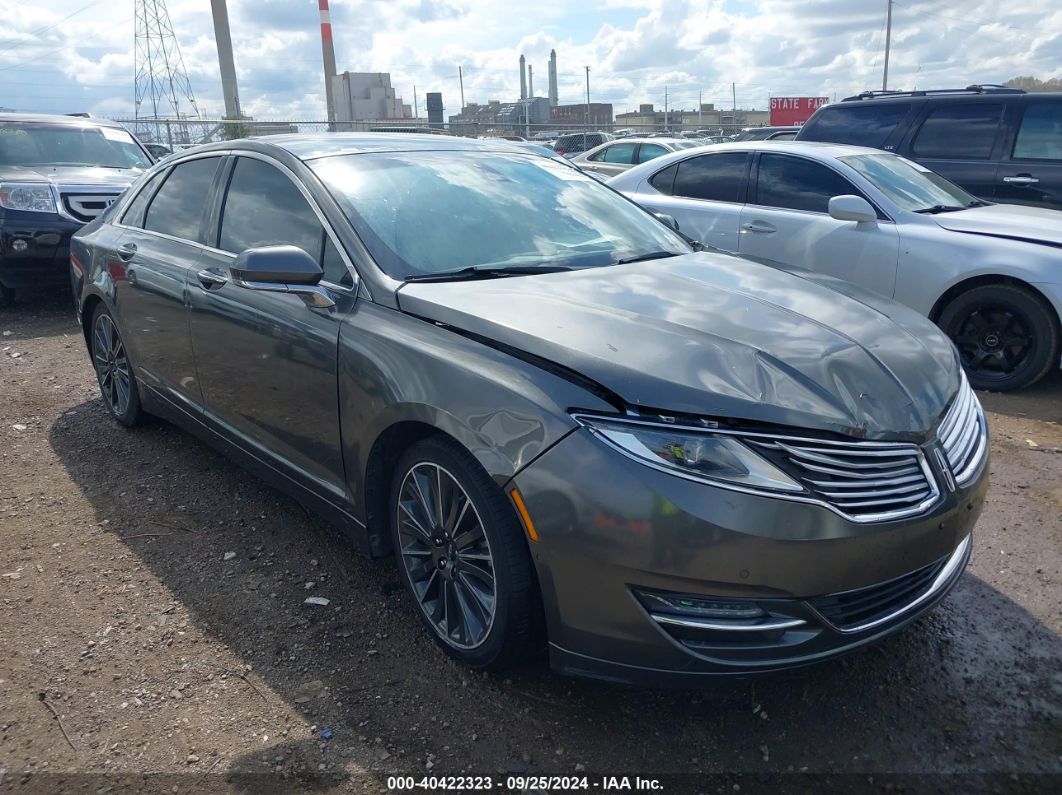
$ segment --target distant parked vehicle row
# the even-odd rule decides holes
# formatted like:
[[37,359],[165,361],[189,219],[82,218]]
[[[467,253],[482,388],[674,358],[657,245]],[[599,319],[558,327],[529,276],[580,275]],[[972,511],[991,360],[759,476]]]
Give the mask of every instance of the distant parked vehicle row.
[[572,157],[571,162],[583,170],[608,177],[617,175],[637,164],[644,163],[674,151],[694,148],[701,145],[700,141],[677,138],[635,138],[631,137],[608,142]]
[[936,321],[955,343],[973,386],[1001,391],[1029,386],[1059,364],[1062,302],[1062,214],[1044,209],[985,202],[914,162],[869,148],[815,143],[774,144],[766,141],[727,144],[668,155],[611,179],[609,184],[650,210],[674,217],[683,233],[706,244],[753,258],[828,274],[900,301]]
[[604,132],[580,132],[561,135],[554,144],[554,150],[561,156],[570,157],[598,146],[614,139],[614,135]]
[[952,181],[979,198],[1009,203],[1062,209],[1062,92],[1027,93],[1020,89],[984,85],[951,90],[896,92],[867,92],[820,108],[800,130],[796,140],[854,144],[882,149],[911,158]]

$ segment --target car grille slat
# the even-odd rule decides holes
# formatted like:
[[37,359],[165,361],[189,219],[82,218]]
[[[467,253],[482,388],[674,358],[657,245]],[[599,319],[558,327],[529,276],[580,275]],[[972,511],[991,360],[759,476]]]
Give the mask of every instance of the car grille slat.
[[816,497],[847,517],[859,522],[886,521],[916,514],[925,510],[940,495],[919,447],[911,444],[876,442],[835,442],[823,440],[781,438],[776,440],[753,442],[768,450]]
[[979,467],[987,450],[987,423],[977,397],[963,375],[959,394],[940,425],[937,434],[946,458],[958,485],[964,485],[970,481]]
[[89,222],[106,210],[116,199],[119,195],[120,191],[104,193],[89,193],[73,190],[68,190],[60,188],[60,196],[63,207],[67,214],[83,222]]

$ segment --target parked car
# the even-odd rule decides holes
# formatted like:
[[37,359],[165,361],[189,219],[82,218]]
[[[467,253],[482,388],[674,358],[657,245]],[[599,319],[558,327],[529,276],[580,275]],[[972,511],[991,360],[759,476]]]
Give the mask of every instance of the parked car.
[[173,153],[173,149],[169,145],[158,143],[144,143],[143,146],[155,159],[160,159]]
[[965,89],[901,92],[869,92],[820,108],[801,129],[796,140],[837,142],[873,147],[900,154],[929,168],[982,199],[1062,210],[1062,92],[1028,93],[1016,88],[976,85]]
[[5,301],[12,302],[18,289],[69,285],[69,243],[71,234],[104,210],[143,171],[155,162],[131,134],[117,123],[80,116],[0,113],[0,293]]
[[598,146],[613,139],[612,134],[601,132],[580,132],[561,135],[554,144],[554,151],[559,155],[570,158],[580,153]]
[[836,276],[900,301],[936,321],[957,346],[974,387],[1004,391],[1028,386],[1059,365],[1062,302],[1062,213],[984,202],[922,166],[880,150],[829,144],[761,142],[723,145],[668,156],[614,178],[608,183],[646,208],[673,216],[685,234],[720,248]]
[[795,138],[800,128],[795,126],[765,126],[761,127],[753,127],[745,128],[735,135],[731,136],[731,140],[739,142],[769,140],[789,140]]
[[571,162],[581,169],[606,177],[615,176],[637,164],[643,163],[674,151],[694,148],[701,145],[698,141],[669,138],[623,138],[625,139],[607,142],[590,150],[571,157]]
[[473,668],[494,670],[524,661],[545,637],[557,670],[611,681],[692,683],[712,674],[750,673],[805,664],[866,645],[912,622],[953,588],[966,563],[987,486],[988,431],[948,338],[912,310],[827,277],[797,275],[719,253],[699,253],[664,223],[568,164],[486,141],[337,133],[222,142],[169,158],[148,172],[112,210],[76,235],[72,255],[78,310],[106,407],[117,422],[134,426],[149,411],[192,430],[346,528],[359,548],[376,557],[393,553],[413,609],[442,650]]

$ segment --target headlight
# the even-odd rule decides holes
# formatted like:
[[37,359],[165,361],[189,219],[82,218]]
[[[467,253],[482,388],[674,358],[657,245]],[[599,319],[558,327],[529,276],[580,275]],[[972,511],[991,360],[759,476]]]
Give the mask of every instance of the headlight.
[[712,482],[722,481],[756,489],[791,493],[806,491],[801,485],[769,461],[756,453],[734,436],[686,428],[671,428],[665,425],[635,423],[580,415],[575,418],[610,445],[646,464],[686,477]]
[[52,191],[49,185],[36,183],[0,183],[0,206],[7,209],[37,212],[56,213],[57,210]]

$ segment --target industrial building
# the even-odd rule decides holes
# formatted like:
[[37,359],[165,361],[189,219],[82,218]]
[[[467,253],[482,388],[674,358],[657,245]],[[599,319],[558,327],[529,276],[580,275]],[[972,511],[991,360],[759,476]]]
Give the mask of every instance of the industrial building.
[[335,121],[341,122],[368,121],[402,119],[412,119],[414,115],[410,104],[405,104],[392,87],[389,73],[360,73],[344,72],[332,77],[333,92],[335,104]]
[[[583,125],[587,123],[587,112],[588,106],[585,102],[577,104],[559,105],[551,108],[549,123],[565,127],[570,127],[574,125]],[[607,131],[613,127],[613,105],[609,103],[589,103],[589,123],[592,127]]]
[[716,109],[713,103],[702,103],[699,110],[656,110],[653,104],[642,104],[637,111],[624,112],[615,116],[616,126],[622,128],[632,128],[639,132],[660,131],[689,131],[701,129],[722,129],[728,132],[733,132],[746,127],[769,125],[769,112],[765,110],[723,109]]

